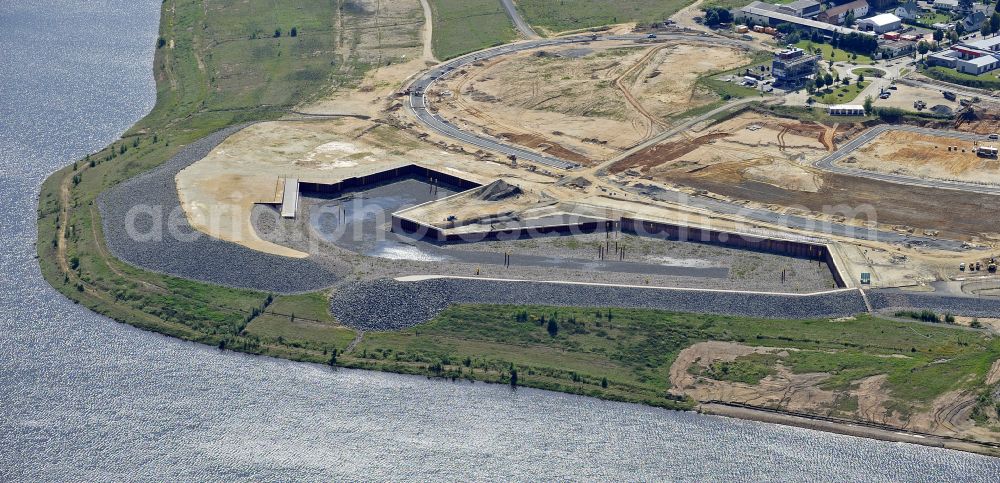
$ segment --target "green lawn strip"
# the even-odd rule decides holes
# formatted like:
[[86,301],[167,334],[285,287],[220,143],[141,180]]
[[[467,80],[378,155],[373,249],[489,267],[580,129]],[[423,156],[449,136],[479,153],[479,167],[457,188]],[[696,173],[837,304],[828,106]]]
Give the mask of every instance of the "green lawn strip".
[[[816,48],[820,49],[821,53],[822,61],[826,62],[832,59],[835,62],[852,62],[858,64],[872,64],[873,60],[869,56],[861,54],[854,54],[838,48],[835,48],[829,44],[812,42],[811,40],[805,39],[795,44],[795,46],[806,50],[811,53],[815,53]],[[856,58],[852,59],[852,55],[856,55]]]
[[320,322],[330,324],[337,324],[329,310],[329,301],[327,296],[323,291],[303,294],[277,296],[267,310],[267,312],[275,315],[284,315],[288,316],[293,315],[298,319],[305,319],[316,322]]
[[934,66],[920,71],[928,76],[938,80],[966,86],[970,87],[986,89],[1000,89],[1000,78],[997,77],[998,72],[996,71],[979,75],[966,74],[953,69],[941,66]]
[[662,22],[693,1],[687,0],[633,0],[629,1],[613,0],[517,0],[517,6],[526,20],[532,25],[540,27],[549,32],[561,32],[629,22],[647,23]]
[[432,48],[436,57],[443,60],[480,50],[487,47],[506,43],[514,39],[516,35],[513,25],[499,1],[495,0],[430,0],[433,22]]
[[851,71],[854,75],[862,75],[869,78],[879,78],[883,77],[886,73],[882,70],[877,68],[864,67],[856,68]]
[[352,342],[356,334],[353,329],[314,322],[301,319],[269,314],[264,314],[255,318],[245,329],[246,334],[258,337],[263,343],[276,344],[316,351],[330,351],[335,350],[342,351]]

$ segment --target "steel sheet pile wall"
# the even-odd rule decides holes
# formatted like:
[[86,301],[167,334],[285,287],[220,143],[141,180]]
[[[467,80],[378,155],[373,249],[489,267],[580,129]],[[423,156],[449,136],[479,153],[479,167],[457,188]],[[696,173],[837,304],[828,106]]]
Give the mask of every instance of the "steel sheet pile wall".
[[620,231],[643,236],[657,237],[675,241],[683,241],[708,244],[775,254],[797,258],[821,261],[827,264],[838,287],[847,286],[837,267],[830,250],[823,244],[763,237],[674,224],[622,217],[620,223]]

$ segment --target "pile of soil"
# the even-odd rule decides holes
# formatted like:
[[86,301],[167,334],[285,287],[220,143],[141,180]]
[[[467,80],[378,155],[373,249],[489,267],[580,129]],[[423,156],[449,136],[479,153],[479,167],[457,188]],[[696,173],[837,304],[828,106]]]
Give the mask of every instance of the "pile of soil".
[[512,197],[520,195],[523,191],[518,187],[510,184],[502,180],[497,180],[487,185],[479,188],[479,192],[475,194],[475,198],[479,200],[492,202],[499,201]]

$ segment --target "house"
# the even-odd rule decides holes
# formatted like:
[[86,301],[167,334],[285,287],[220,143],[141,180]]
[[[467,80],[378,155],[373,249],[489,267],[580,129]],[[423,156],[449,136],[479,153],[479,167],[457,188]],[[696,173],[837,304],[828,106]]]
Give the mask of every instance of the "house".
[[847,16],[847,12],[852,12],[855,18],[861,18],[868,14],[870,8],[867,0],[856,0],[837,6],[831,7],[817,15],[816,19],[823,22],[835,25],[842,25]]
[[954,23],[935,23],[930,27],[935,30],[940,30],[946,32],[954,31],[956,27]]
[[879,34],[900,29],[902,24],[900,18],[892,14],[886,13],[877,15],[861,20],[857,22],[857,30],[873,32]]
[[898,6],[895,10],[894,14],[901,19],[912,21],[917,19],[920,13],[920,9],[916,2],[911,0]]
[[987,17],[984,12],[977,10],[965,16],[960,22],[964,29],[964,32],[975,32],[979,30],[987,19]]
[[793,2],[780,6],[777,11],[803,18],[815,18],[820,13],[821,7],[820,3],[814,0],[795,0]]
[[958,10],[959,6],[959,0],[935,0],[932,5],[934,9],[941,11],[945,11],[949,12]]
[[857,105],[841,104],[839,105],[832,105],[828,107],[828,114],[832,116],[865,116],[865,110],[863,105]]

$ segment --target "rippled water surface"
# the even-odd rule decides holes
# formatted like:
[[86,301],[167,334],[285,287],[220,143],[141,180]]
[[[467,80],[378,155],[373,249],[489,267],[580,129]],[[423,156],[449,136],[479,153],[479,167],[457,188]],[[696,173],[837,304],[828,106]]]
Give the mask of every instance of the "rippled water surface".
[[0,217],[0,457],[0,480],[103,480],[129,477],[154,480],[275,479],[546,479],[557,478],[655,480],[923,480],[998,481],[1000,460],[915,446],[879,442],[790,428],[626,405],[529,390],[350,371],[226,353],[121,326],[66,301],[42,281],[33,257],[35,206],[39,184],[49,172],[111,141],[152,106],[154,93],[150,67],[159,0],[0,0],[0,198],[5,202]]

